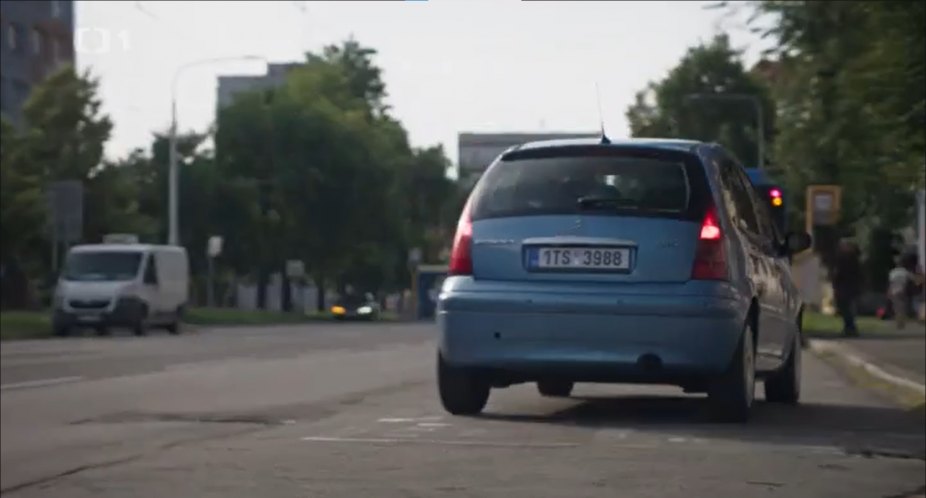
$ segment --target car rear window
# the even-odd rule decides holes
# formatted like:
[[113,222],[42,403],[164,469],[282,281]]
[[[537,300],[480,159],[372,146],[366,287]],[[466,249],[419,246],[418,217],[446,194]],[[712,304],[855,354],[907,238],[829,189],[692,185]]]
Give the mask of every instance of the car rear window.
[[613,152],[592,154],[571,153],[516,156],[498,161],[487,171],[474,194],[473,219],[518,216],[583,213],[688,218],[698,215],[692,211],[701,210],[703,195],[698,181],[691,181],[691,154],[624,154]]

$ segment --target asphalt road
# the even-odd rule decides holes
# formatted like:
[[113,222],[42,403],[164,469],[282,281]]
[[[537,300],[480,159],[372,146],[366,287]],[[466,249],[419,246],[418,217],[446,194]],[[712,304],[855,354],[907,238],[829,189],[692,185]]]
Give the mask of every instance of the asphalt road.
[[530,384],[494,392],[485,416],[474,418],[451,417],[441,411],[434,392],[434,326],[421,324],[317,324],[292,327],[216,329],[180,336],[89,338],[12,343],[0,345],[0,486],[3,496],[68,498],[85,497],[441,497],[772,497],[906,497],[924,493],[924,420],[896,408],[873,393],[856,389],[822,362],[805,355],[804,403],[799,408],[759,404],[749,425],[714,424],[705,417],[703,399],[673,388],[579,385],[572,399],[543,399]]

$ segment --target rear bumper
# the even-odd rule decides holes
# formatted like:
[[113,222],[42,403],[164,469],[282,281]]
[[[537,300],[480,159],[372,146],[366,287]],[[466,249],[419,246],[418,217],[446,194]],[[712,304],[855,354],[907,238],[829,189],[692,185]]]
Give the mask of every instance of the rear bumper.
[[583,295],[538,293],[470,292],[445,288],[438,302],[439,346],[442,357],[451,365],[498,371],[530,379],[550,376],[567,377],[577,381],[684,383],[695,377],[715,375],[725,370],[740,339],[746,312],[741,301],[728,296],[712,295],[707,296],[662,294]]

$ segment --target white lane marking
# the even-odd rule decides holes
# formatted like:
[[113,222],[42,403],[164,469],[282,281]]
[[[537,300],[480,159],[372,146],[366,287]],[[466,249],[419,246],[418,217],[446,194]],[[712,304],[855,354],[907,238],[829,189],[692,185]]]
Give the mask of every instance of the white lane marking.
[[4,384],[0,385],[0,390],[11,390],[29,388],[50,386],[60,384],[79,381],[84,378],[80,376],[70,376],[68,377],[54,378],[28,381]]
[[418,427],[427,428],[434,428],[449,427],[450,425],[451,424],[443,423],[421,423],[417,424]]
[[474,441],[426,439],[375,438],[349,438],[314,436],[300,438],[302,441],[315,442],[344,443],[383,444],[410,443],[459,446],[482,446],[516,448],[566,448],[579,446],[578,444],[572,443],[510,443],[486,441]]

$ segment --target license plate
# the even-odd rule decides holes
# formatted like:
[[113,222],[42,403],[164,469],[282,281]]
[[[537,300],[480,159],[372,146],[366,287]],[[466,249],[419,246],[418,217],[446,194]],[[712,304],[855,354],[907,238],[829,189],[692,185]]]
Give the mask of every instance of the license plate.
[[532,269],[580,270],[613,271],[628,271],[631,266],[631,249],[624,247],[545,247],[533,249],[529,253],[528,266]]
[[88,315],[79,315],[76,317],[79,322],[86,323],[95,323],[101,320],[101,315],[86,314]]

